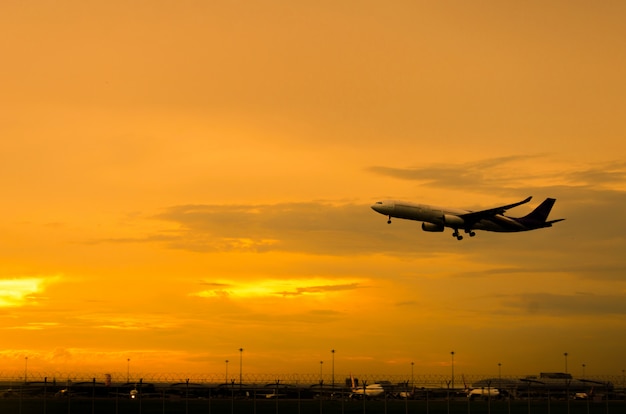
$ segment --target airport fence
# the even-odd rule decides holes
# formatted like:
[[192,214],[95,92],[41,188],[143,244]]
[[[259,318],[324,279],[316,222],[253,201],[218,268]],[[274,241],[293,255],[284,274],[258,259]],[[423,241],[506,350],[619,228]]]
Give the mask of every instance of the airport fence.
[[[187,382],[199,384],[274,384],[311,385],[318,384],[344,386],[350,386],[350,379],[354,378],[361,384],[371,384],[384,381],[394,384],[405,384],[420,388],[467,388],[478,382],[488,379],[494,380],[496,376],[492,375],[459,375],[452,378],[446,375],[424,374],[387,374],[357,373],[338,373],[333,376],[308,373],[242,373],[241,379],[239,374],[226,376],[218,373],[161,373],[139,372],[76,372],[54,371],[0,371],[0,382],[6,383],[53,382],[87,382],[92,381],[118,383],[129,383],[142,381],[144,383],[180,383]],[[588,376],[584,380],[612,385],[616,389],[626,389],[626,379],[623,375],[604,375]],[[500,380],[525,378],[522,376],[501,376]]]

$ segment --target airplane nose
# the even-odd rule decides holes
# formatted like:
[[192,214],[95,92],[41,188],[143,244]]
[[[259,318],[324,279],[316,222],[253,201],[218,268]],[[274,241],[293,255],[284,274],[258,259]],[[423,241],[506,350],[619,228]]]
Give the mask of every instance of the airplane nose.
[[381,202],[376,202],[375,204],[371,205],[371,208],[375,211],[379,213],[384,214],[384,212],[385,208],[383,203]]

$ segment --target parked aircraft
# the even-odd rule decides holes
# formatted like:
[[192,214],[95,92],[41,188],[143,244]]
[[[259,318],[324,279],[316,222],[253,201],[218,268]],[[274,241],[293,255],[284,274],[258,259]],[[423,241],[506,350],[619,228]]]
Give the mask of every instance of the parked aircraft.
[[359,385],[351,375],[351,392],[350,397],[354,398],[357,397],[365,397],[370,398],[377,397],[383,395],[386,391],[382,383],[376,383],[368,385],[363,381],[363,385]]
[[489,387],[484,388],[476,388],[468,389],[467,393],[467,397],[471,400],[479,398],[485,398],[483,399],[492,398],[498,398],[501,394],[499,388]]
[[507,210],[529,202],[532,197],[528,197],[520,202],[484,210],[475,211],[426,205],[394,200],[377,201],[371,208],[381,214],[388,216],[389,225],[392,217],[411,220],[422,221],[422,230],[429,232],[442,232],[446,226],[453,229],[453,236],[460,240],[464,239],[458,230],[462,230],[471,237],[475,236],[474,230],[480,230],[496,232],[516,232],[533,230],[552,226],[552,224],[565,219],[546,220],[556,200],[552,198],[547,198],[536,208],[526,216],[517,218],[504,215]]
[[[484,385],[472,387],[467,385],[463,376],[463,381],[465,388],[465,393],[470,400],[472,400],[480,398],[485,399],[494,398],[498,398],[502,396],[499,388],[493,387],[491,386],[493,381],[487,381],[486,388]],[[501,378],[497,383],[502,384]]]

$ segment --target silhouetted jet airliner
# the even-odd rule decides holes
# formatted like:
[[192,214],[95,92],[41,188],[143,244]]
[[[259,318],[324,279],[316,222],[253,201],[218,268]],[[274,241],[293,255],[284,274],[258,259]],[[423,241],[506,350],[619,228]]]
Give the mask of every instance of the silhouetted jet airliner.
[[394,200],[380,201],[371,206],[373,210],[389,217],[388,223],[391,223],[391,217],[411,220],[422,221],[422,230],[430,232],[442,232],[446,226],[453,229],[453,236],[460,240],[464,237],[458,231],[463,230],[472,237],[476,235],[473,230],[480,230],[498,232],[512,232],[527,231],[547,227],[565,219],[546,220],[556,200],[552,198],[548,198],[529,214],[519,218],[504,216],[506,210],[530,202],[531,196],[522,201],[508,205],[480,211],[474,211],[439,207]]

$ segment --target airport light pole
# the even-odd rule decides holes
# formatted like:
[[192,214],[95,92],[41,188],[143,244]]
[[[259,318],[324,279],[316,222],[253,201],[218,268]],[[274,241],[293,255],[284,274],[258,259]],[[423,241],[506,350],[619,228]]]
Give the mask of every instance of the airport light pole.
[[239,379],[240,389],[242,386],[242,360],[243,348],[241,348],[239,349],[240,355],[240,360],[239,375]]
[[332,384],[331,386],[333,393],[334,391],[335,377],[335,349],[331,349],[332,360],[331,369],[331,378]]
[[584,362],[582,365],[582,376],[584,380],[586,377],[585,371],[586,365]]
[[[570,414],[570,401],[569,396],[570,390],[569,392],[570,379],[566,378],[566,388],[567,408],[567,413]],[[568,353],[566,352],[562,355],[564,355],[565,363],[565,374],[568,374]]]
[[229,360],[225,360],[225,384],[228,384],[228,368]]
[[455,352],[453,351],[450,352],[451,356],[451,386],[453,390],[454,388],[454,358]]
[[25,384],[27,382],[28,368],[28,356],[25,356],[25,371],[24,380]]
[[414,362],[411,362],[411,390],[415,389],[414,388]]
[[[320,387],[323,383],[323,361],[324,360],[320,361]],[[321,393],[321,390],[320,391]]]
[[501,367],[502,365],[499,361],[498,366],[498,372],[499,384],[499,388],[502,389]]
[[130,358],[127,358],[127,383],[131,382],[130,381]]

